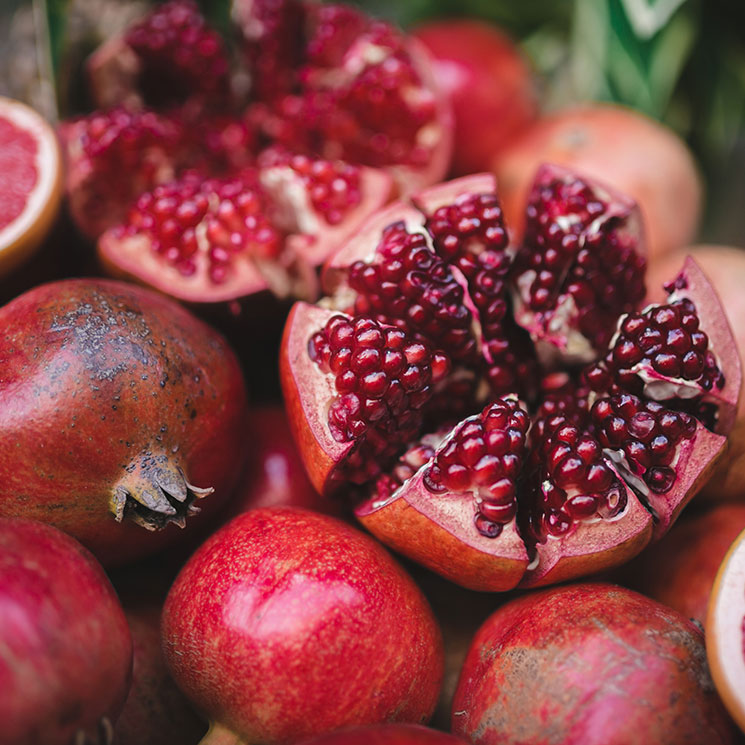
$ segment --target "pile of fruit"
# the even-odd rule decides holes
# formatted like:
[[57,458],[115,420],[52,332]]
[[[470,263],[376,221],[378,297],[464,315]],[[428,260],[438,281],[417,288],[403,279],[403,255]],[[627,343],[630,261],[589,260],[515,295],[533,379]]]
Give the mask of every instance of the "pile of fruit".
[[[233,0],[231,39],[213,31],[191,0],[169,0],[102,43],[86,62],[93,111],[51,127],[25,105],[0,98],[0,291],[9,298],[0,315],[0,745],[364,745],[736,743],[745,729],[745,424],[742,303],[745,251],[689,245],[696,235],[702,196],[694,161],[676,134],[632,111],[599,103],[539,117],[530,69],[509,38],[481,22],[432,23],[408,34],[353,7],[302,0]],[[257,369],[274,383],[276,398],[248,390]]]

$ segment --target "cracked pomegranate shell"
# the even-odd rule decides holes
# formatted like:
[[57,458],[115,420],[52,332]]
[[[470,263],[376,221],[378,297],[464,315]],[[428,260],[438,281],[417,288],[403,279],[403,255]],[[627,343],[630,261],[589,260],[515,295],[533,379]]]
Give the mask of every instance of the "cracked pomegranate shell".
[[0,368],[0,516],[31,518],[52,524],[77,538],[106,565],[121,564],[179,539],[179,529],[203,508],[208,513],[227,497],[238,474],[247,394],[238,361],[225,339],[174,301],[142,288],[109,280],[77,279],[48,283],[28,291],[0,309]]
[[315,305],[296,303],[287,322],[281,355],[281,379],[290,422],[310,479],[321,493],[345,492],[362,524],[391,547],[472,590],[501,590],[554,583],[622,564],[666,531],[705,481],[724,449],[737,407],[741,376],[740,363],[724,311],[708,280],[691,259],[667,283],[664,303],[643,307],[645,265],[643,228],[634,201],[589,177],[547,164],[538,171],[526,208],[524,237],[518,246],[510,243],[492,175],[479,174],[429,188],[374,215],[327,263],[321,277],[327,296]]

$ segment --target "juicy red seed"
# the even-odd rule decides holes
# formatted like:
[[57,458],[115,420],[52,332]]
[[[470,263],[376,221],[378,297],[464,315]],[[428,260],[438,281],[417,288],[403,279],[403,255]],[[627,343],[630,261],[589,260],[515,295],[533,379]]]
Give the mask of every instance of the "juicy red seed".
[[497,538],[501,533],[503,528],[501,524],[489,520],[481,514],[477,513],[474,520],[478,532],[488,538]]
[[500,505],[494,504],[484,501],[479,505],[479,512],[489,521],[503,525],[509,522],[515,517],[516,511],[516,505],[512,503]]
[[593,516],[597,509],[597,498],[591,495],[578,495],[567,500],[566,506],[566,510],[571,517],[575,519],[586,519]]
[[645,479],[651,489],[657,493],[667,493],[671,488],[675,481],[675,473],[673,469],[668,467],[653,467],[647,474]]
[[[126,236],[142,235],[148,238],[154,252],[158,254],[168,263],[177,267],[186,275],[185,267],[191,275],[200,265],[213,283],[218,284],[227,281],[233,272],[233,254],[243,254],[253,257],[275,257],[280,249],[280,237],[263,215],[263,198],[253,185],[235,179],[219,180],[205,180],[193,174],[188,174],[182,179],[158,186],[151,194],[142,196],[130,210],[125,228]],[[252,195],[255,213],[239,220],[236,216],[237,198],[248,194]],[[200,225],[204,226],[203,238],[208,244],[202,247],[195,237]]]

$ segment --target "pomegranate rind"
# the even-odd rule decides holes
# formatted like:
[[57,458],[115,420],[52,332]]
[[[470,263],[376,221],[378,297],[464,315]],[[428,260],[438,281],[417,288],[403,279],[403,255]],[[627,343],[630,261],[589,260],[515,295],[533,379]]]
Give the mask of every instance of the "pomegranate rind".
[[675,289],[673,297],[685,297],[694,302],[701,324],[701,328],[708,335],[711,349],[716,350],[719,366],[725,377],[725,384],[721,390],[708,392],[708,398],[714,399],[718,409],[716,432],[727,436],[734,427],[742,382],[742,367],[735,337],[720,299],[710,281],[693,257],[687,256],[678,276],[683,278],[687,286],[681,289]]
[[[356,233],[369,216],[376,212],[392,199],[394,189],[393,180],[387,171],[366,167],[360,167],[360,191],[363,197],[360,203],[346,213],[342,222],[335,226],[328,225],[311,207],[305,188],[300,190],[292,187],[294,176],[289,167],[278,166],[268,168],[261,172],[259,178],[267,193],[279,204],[286,204],[293,233],[287,238],[287,245],[291,252],[313,267],[318,267]],[[287,177],[272,179],[271,172],[276,172],[289,171]],[[299,190],[301,197],[295,198]]]
[[496,592],[510,590],[517,586],[525,572],[529,561],[528,553],[513,521],[505,525],[497,538],[486,538],[474,528],[474,501],[471,494],[439,496],[430,493],[422,481],[427,468],[426,464],[395,493],[391,499],[381,501],[369,500],[355,511],[355,516],[367,529],[387,545],[456,583],[471,590]]
[[544,543],[537,544],[535,558],[520,583],[521,588],[539,587],[558,583],[591,573],[597,573],[622,565],[638,554],[651,540],[653,532],[653,522],[651,514],[644,508],[627,487],[627,506],[616,518],[578,522],[570,534],[560,537],[549,536]]
[[726,708],[739,727],[745,732],[745,530],[733,543],[719,568],[709,600],[706,622],[706,645],[707,657],[713,681]]
[[51,126],[34,110],[18,101],[0,96],[0,117],[8,120],[19,129],[31,135],[38,146],[34,164],[37,175],[37,182],[29,195],[23,211],[11,222],[0,230],[0,276],[9,273],[39,246],[48,233],[59,211],[63,189],[63,171],[60,147],[56,134]]
[[291,310],[284,330],[280,360],[280,380],[291,429],[312,484],[319,493],[327,494],[333,482],[333,475],[337,464],[344,460],[355,448],[355,442],[340,443],[332,437],[328,424],[328,407],[337,394],[333,375],[324,374],[310,357],[308,351],[308,343],[311,335],[315,330],[323,328],[328,320],[339,313],[302,302],[297,302]]

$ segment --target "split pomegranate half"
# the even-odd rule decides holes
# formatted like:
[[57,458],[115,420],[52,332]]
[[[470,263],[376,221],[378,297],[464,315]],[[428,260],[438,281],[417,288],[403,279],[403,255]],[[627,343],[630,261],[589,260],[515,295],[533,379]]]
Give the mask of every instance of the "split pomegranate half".
[[538,172],[528,205],[526,237],[520,246],[510,246],[492,175],[479,174],[430,188],[379,212],[327,263],[321,279],[328,295],[315,306],[298,302],[288,318],[281,357],[282,383],[291,424],[311,480],[320,492],[347,491],[360,521],[385,543],[466,587],[485,591],[549,584],[619,565],[666,531],[705,480],[724,447],[737,405],[741,372],[733,338],[717,296],[696,264],[690,258],[670,285],[666,303],[642,309],[645,265],[642,230],[634,203],[593,180],[551,165]]

